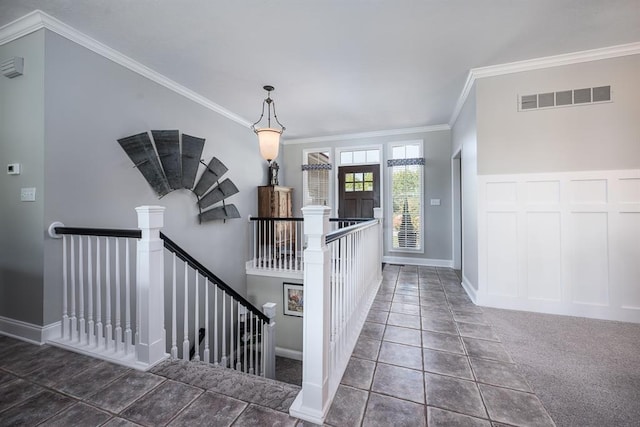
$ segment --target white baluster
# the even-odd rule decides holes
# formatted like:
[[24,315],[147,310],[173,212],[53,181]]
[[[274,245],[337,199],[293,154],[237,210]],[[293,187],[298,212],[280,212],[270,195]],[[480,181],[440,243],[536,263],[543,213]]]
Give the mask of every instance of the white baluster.
[[63,301],[61,339],[67,339],[67,333],[70,339],[70,334],[69,317],[67,313],[68,299],[68,285],[69,287],[67,271],[68,270],[67,263],[67,242],[68,238],[67,235],[63,235]]
[[[235,299],[232,302],[232,307],[234,303],[236,307],[236,314],[235,319],[232,315],[232,319],[234,319],[237,330],[237,338],[235,350],[236,370],[242,370],[242,366],[241,359],[242,355],[240,353],[241,336],[240,325],[241,321],[240,306]],[[244,352],[246,357],[246,350],[245,352]],[[246,359],[245,361],[245,367],[246,365]]]
[[[216,286],[213,287],[214,297],[214,303],[213,305],[214,309],[213,316],[214,322],[214,326],[213,330],[214,334],[213,341],[214,349],[213,354],[214,352],[213,362],[215,366],[218,366],[220,360],[218,350],[218,317],[219,312],[218,307],[218,290]],[[207,325],[209,324],[207,321]]]
[[171,358],[175,359],[178,357],[177,340],[177,315],[176,311],[177,307],[176,296],[176,255],[174,252],[172,255],[172,339],[171,354]]
[[209,285],[208,278],[205,277],[205,299],[204,297],[205,303],[205,324],[204,322],[205,330],[205,344],[203,354],[203,361],[210,364],[209,334]]
[[130,239],[126,239],[125,242],[125,328],[124,339],[125,343],[124,348],[126,355],[131,352],[132,339],[131,322],[131,309],[130,286]]
[[76,286],[75,255],[75,247],[74,236],[70,236],[71,244],[71,305],[70,330],[71,332],[70,337],[71,341],[76,340],[77,332],[76,304]]
[[199,275],[197,271],[195,273],[195,299],[194,328],[195,332],[194,337],[194,347],[195,351],[193,361],[200,361],[199,352],[199,292],[199,282],[198,277]]
[[96,236],[96,324],[95,328],[96,334],[96,347],[99,347],[103,345],[104,335],[102,320],[102,301],[101,278],[101,257],[100,238]]
[[115,345],[115,351],[117,352],[122,350],[122,338],[121,315],[121,303],[120,296],[121,282],[120,259],[120,239],[116,238],[114,241],[115,245],[115,272],[116,276],[115,287]]
[[93,266],[92,239],[89,235],[87,238],[87,277],[88,281],[87,292],[88,296],[87,300],[88,304],[87,315],[88,319],[87,326],[87,344],[91,346],[94,345],[95,339],[95,326],[93,316],[93,307],[94,303],[93,294]]
[[84,263],[83,244],[83,240],[82,236],[78,236],[78,252],[79,256],[78,265],[79,270],[78,273],[78,282],[79,286],[78,291],[78,321],[79,327],[78,342],[81,343],[85,339],[86,329],[84,314]]
[[[249,311],[249,368],[249,372],[250,374],[254,374],[254,367],[253,358],[254,354],[250,351],[254,349],[253,330],[253,313]],[[246,345],[245,343],[245,353],[247,352]],[[246,325],[245,327],[245,332],[246,330]]]
[[183,360],[189,360],[189,355],[190,349],[189,340],[188,317],[188,265],[186,261],[184,263],[184,317],[183,340],[182,350],[183,352]]
[[[222,337],[221,343],[222,351],[220,362],[223,367],[228,367],[228,361],[226,353],[226,342],[227,338],[226,319],[226,299],[225,297],[226,293],[222,290],[222,327],[221,331]],[[230,328],[230,329],[232,333],[232,328]],[[215,342],[217,343],[217,339]],[[217,327],[216,332],[217,334]]]
[[262,375],[268,378],[275,379],[275,327],[276,303],[266,303],[262,305],[263,312],[270,320],[269,324],[264,326],[263,330],[262,341],[263,339],[262,352],[263,364],[264,366]]
[[106,290],[105,303],[105,350],[111,349],[112,339],[111,306],[111,289],[112,285],[111,281],[110,240],[108,236],[105,239],[105,286]]
[[232,369],[236,369],[234,361],[236,360],[237,356],[234,359],[234,355],[236,355],[236,351],[234,351],[235,340],[234,337],[234,330],[235,326],[234,319],[234,306],[233,308],[234,301],[231,295],[229,297],[229,309],[230,313],[229,320],[230,338],[229,345],[229,363],[228,367]]
[[250,221],[251,224],[252,222],[252,232],[253,230],[252,238],[253,242],[252,251],[252,265],[254,269],[257,268],[258,246],[258,240],[257,236],[258,226],[257,221]]

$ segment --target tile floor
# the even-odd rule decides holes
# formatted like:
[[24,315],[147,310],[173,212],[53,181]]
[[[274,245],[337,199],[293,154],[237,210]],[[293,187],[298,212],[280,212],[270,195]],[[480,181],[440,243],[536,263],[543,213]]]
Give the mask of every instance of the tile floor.
[[[484,318],[481,310],[468,299],[455,272],[449,269],[386,265],[384,279],[326,420],[332,426],[553,426],[553,422]],[[49,346],[38,347],[0,335],[0,425],[87,426],[199,426],[305,426],[310,425],[288,416],[288,408],[300,389],[295,385],[258,378],[199,363],[168,361],[145,374]],[[295,364],[283,364],[289,369],[286,378],[295,378]]]

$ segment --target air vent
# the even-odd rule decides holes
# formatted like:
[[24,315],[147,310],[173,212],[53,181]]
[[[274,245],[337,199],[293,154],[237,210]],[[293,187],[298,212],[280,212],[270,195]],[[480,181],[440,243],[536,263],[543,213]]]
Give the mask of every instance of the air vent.
[[527,95],[520,96],[519,103],[519,111],[535,110],[574,105],[583,105],[596,103],[611,102],[611,86],[601,86],[590,88],[581,88],[572,90],[568,90]]

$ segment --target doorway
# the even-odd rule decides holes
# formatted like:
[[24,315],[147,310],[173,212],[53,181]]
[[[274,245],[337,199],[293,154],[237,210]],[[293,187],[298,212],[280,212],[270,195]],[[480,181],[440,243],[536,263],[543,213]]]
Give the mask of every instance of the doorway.
[[338,184],[339,188],[338,213],[338,217],[343,218],[373,218],[374,214],[373,207],[380,207],[380,178],[379,180],[380,169],[379,165],[359,165],[355,166],[342,166],[338,168]]

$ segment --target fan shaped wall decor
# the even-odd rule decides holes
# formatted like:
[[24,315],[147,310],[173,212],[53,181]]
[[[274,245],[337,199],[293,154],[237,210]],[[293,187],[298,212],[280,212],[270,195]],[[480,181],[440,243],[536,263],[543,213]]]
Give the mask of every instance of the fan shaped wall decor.
[[[146,132],[119,139],[117,141],[152,188],[160,198],[177,189],[188,189],[196,195],[200,221],[223,220],[241,217],[234,204],[226,204],[225,199],[239,192],[235,184],[228,178],[220,182],[221,177],[228,171],[227,167],[214,156],[208,164],[201,160],[205,139],[184,134],[180,135],[179,130],[152,130],[150,135]],[[197,183],[195,183],[199,165],[203,165],[204,169]],[[213,206],[220,202],[220,206]]]

